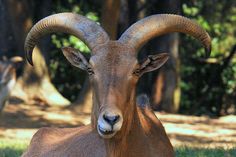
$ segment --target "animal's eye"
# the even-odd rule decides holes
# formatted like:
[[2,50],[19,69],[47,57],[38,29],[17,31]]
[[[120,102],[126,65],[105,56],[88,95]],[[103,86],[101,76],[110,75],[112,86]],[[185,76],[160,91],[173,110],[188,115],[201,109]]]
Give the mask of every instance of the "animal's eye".
[[91,67],[87,67],[87,71],[89,75],[93,75],[94,73],[94,72]]

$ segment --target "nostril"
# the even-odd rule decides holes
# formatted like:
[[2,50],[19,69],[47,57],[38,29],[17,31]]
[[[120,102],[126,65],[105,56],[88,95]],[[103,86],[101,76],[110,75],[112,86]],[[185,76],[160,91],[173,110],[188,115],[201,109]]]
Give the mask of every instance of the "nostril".
[[119,122],[117,121],[121,118],[120,117],[119,115],[112,116],[108,116],[104,114],[103,117],[105,121],[109,123],[109,124],[113,126],[116,122]]

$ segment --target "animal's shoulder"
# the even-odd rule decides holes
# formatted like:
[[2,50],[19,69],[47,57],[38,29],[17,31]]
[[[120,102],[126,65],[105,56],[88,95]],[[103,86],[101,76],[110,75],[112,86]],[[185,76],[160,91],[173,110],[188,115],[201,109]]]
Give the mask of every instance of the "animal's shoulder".
[[52,144],[57,142],[62,139],[64,139],[68,137],[73,135],[74,134],[79,133],[81,130],[81,128],[60,128],[42,127],[44,128],[40,128],[34,135],[31,141],[31,144],[48,144]]
[[[29,147],[25,154],[24,153],[23,157],[30,157],[34,156],[39,157],[48,157],[59,156],[68,157],[66,156],[75,157],[88,157],[92,156],[90,157],[96,157],[96,155],[100,155],[105,153],[104,149],[102,149],[104,145],[96,133],[92,130],[90,126],[82,126],[84,127],[74,128],[42,128],[38,130],[35,134],[32,139]],[[94,151],[99,149],[99,152]]]
[[27,150],[24,154],[23,157],[36,156],[38,157],[43,156],[47,156],[43,154],[45,154],[48,152],[52,151],[50,150],[55,150],[58,146],[62,145],[68,141],[67,139],[74,138],[72,137],[76,135],[81,136],[87,129],[88,131],[87,127],[86,129],[82,127],[76,128],[58,128],[44,127],[42,128],[41,128],[34,134],[32,138],[29,146]]

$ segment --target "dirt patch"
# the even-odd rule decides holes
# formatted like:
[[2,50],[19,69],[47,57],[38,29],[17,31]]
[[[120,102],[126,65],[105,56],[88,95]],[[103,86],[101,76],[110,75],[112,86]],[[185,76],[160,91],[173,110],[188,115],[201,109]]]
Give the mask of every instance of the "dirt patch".
[[[162,121],[166,130],[171,141],[174,146],[184,145],[196,147],[210,147],[212,148],[217,147],[230,148],[236,146],[236,116],[229,116],[223,117],[216,119],[212,119],[208,117],[203,117],[189,116],[170,114],[160,113],[156,113],[157,117]],[[19,103],[11,103],[7,105],[3,113],[0,118],[0,138],[5,138],[20,139],[29,140],[38,128],[47,126],[62,127],[74,127],[79,126],[90,123],[90,114],[80,114],[76,113],[71,110],[65,108],[53,107],[46,106],[42,104],[37,103],[27,104],[27,105],[21,102]]]
[[162,121],[169,136],[173,144],[177,146],[178,145],[185,145],[189,146],[190,145],[196,147],[208,147],[212,148],[217,147],[228,148],[235,147],[236,145],[236,116],[227,116],[215,119],[212,119],[208,117],[185,116],[183,115],[161,114],[157,113],[157,115],[161,121]]

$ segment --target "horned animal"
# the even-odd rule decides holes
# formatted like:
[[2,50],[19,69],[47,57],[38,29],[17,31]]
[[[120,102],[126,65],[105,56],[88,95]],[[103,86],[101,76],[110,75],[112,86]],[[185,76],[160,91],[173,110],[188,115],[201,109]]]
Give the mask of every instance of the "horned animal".
[[15,85],[16,81],[16,71],[18,63],[22,62],[23,60],[21,57],[17,56],[15,56],[8,60],[9,59],[4,59],[0,61],[0,113],[4,108],[4,107],[8,101],[9,95],[10,97],[11,92]]
[[135,91],[137,82],[143,74],[160,68],[168,59],[168,54],[164,53],[148,56],[145,61],[141,62],[137,61],[137,56],[138,52],[143,45],[151,39],[157,36],[172,32],[180,32],[188,34],[198,39],[204,46],[208,55],[211,49],[210,38],[206,31],[196,23],[187,18],[178,15],[166,14],[158,14],[147,17],[135,23],[124,32],[118,40],[110,40],[108,34],[96,23],[80,15],[71,13],[59,13],[43,19],[33,26],[26,39],[25,45],[26,57],[29,63],[33,65],[32,56],[33,49],[39,39],[44,35],[55,32],[60,32],[72,34],[82,40],[91,49],[91,58],[88,60],[78,51],[70,47],[66,47],[62,48],[63,53],[69,62],[76,67],[80,68],[88,73],[92,88],[93,96],[93,104],[90,125],[74,128],[40,128],[33,137],[29,146],[23,157],[30,157],[34,156],[41,157],[138,157],[173,157],[174,153],[173,148],[161,123],[157,118],[151,108],[145,96],[138,97],[137,102]]

